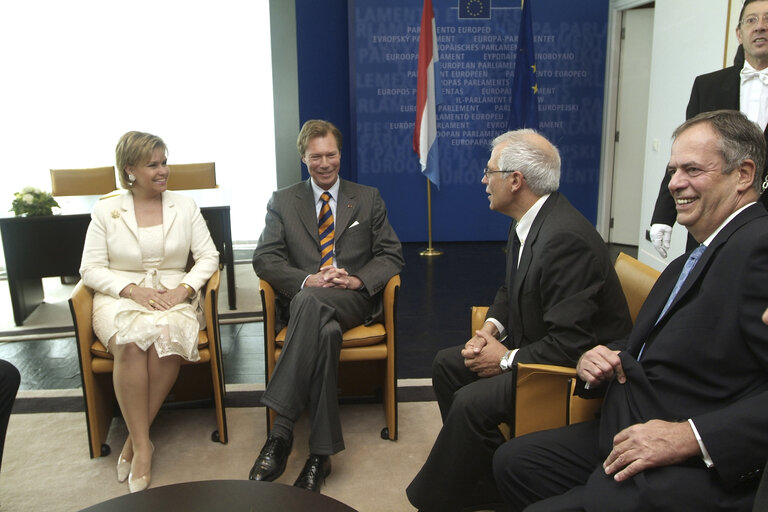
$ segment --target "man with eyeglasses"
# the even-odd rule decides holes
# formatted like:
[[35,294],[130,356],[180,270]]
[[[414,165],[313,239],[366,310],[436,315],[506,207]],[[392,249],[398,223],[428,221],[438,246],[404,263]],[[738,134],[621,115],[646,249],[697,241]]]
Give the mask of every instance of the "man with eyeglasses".
[[268,204],[265,226],[253,255],[253,266],[258,276],[271,284],[276,292],[277,330],[288,325],[282,352],[262,398],[262,403],[277,413],[273,427],[249,474],[251,480],[274,481],[283,473],[292,448],[294,424],[305,409],[309,411],[310,430],[308,459],[293,486],[318,492],[331,470],[330,456],[344,449],[337,399],[337,372],[343,332],[357,325],[378,322],[383,313],[381,294],[389,279],[399,273],[404,263],[400,243],[387,218],[386,207],[377,189],[341,179],[339,173],[341,158],[342,134],[331,122],[311,119],[303,125],[297,140],[298,152],[310,175],[308,180],[274,192]]
[[[697,77],[694,82],[686,112],[686,119],[690,119],[702,112],[724,109],[740,110],[752,121],[758,123],[768,143],[768,45],[768,0],[746,0],[740,12],[736,35],[741,47],[733,66]],[[672,229],[676,216],[675,202],[668,190],[669,176],[665,175],[662,181],[652,216],[650,234],[651,241],[662,258],[666,258],[670,245]],[[689,235],[687,246],[687,250],[693,249],[698,243]],[[762,193],[761,202],[768,207],[768,194]],[[739,57],[743,50],[743,59]]]
[[506,278],[496,295],[482,328],[464,345],[441,350],[434,360],[432,381],[443,421],[443,426],[426,462],[407,490],[409,501],[420,510],[450,511],[500,501],[493,482],[491,466],[493,452],[505,441],[497,425],[502,422],[513,423],[515,387],[514,363],[546,363],[573,367],[581,354],[596,345],[624,336],[632,328],[628,308],[604,241],[589,222],[558,192],[560,177],[560,157],[557,148],[535,131],[525,129],[505,133],[494,140],[492,152],[482,177],[491,209],[512,218],[507,249]]

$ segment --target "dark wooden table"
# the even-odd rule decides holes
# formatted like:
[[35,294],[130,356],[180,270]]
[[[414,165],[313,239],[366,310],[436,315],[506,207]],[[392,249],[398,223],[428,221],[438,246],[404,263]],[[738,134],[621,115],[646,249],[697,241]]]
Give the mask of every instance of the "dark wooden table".
[[[15,323],[18,327],[44,299],[42,277],[78,276],[85,236],[90,220],[90,213],[100,196],[67,196],[56,198],[61,208],[61,214],[41,217],[0,217],[0,229]],[[216,189],[178,191],[195,199],[207,223],[213,240],[220,253],[221,264],[226,265],[229,308],[236,309],[234,261],[232,243],[230,213],[230,194],[226,189]]]
[[246,480],[214,480],[193,482],[151,488],[145,491],[121,496],[84,509],[80,512],[165,511],[205,512],[218,511],[239,512],[277,511],[286,512],[298,511],[327,512],[357,512],[353,508],[324,495],[278,483]]

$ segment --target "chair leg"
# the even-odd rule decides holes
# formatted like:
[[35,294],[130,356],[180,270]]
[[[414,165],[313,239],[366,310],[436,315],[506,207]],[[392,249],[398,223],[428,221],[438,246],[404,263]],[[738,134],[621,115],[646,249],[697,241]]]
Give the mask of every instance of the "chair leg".
[[212,441],[227,444],[228,440],[228,431],[226,417],[226,412],[224,402],[224,383],[222,382],[218,358],[212,356],[211,363],[211,373],[213,384],[213,392],[214,404],[216,412],[217,424],[218,430],[212,434]]
[[397,389],[396,378],[393,367],[390,368],[389,360],[383,362],[386,368],[383,390],[383,401],[385,412],[385,416],[387,425],[381,434],[383,438],[396,441],[398,437],[397,410]]
[[85,392],[86,412],[88,427],[89,445],[91,458],[109,455],[111,450],[106,441],[113,415],[115,402],[111,374],[93,374],[93,379],[90,384],[90,390]]

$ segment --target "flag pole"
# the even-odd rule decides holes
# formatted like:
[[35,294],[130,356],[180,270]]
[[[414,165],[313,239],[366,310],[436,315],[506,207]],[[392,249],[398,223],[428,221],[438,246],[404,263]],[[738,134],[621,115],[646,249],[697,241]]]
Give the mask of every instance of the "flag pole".
[[432,246],[432,226],[431,203],[431,182],[427,177],[427,202],[428,224],[428,247],[424,250],[420,252],[420,256],[425,256],[429,257],[442,255],[443,251],[436,249]]

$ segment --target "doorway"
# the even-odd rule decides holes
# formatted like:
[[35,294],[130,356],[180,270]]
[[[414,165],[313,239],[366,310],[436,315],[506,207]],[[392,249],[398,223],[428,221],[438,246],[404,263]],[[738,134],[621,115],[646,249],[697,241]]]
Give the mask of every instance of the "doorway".
[[612,243],[637,246],[644,226],[641,216],[642,184],[644,167],[652,43],[654,9],[652,5],[621,11],[621,32],[618,71],[618,85],[616,99],[615,134],[613,140],[613,158],[608,241]]

